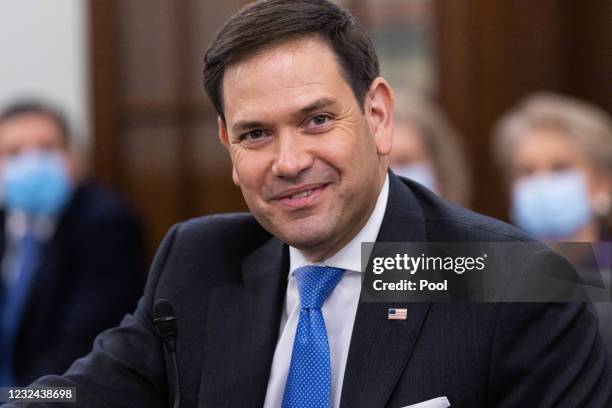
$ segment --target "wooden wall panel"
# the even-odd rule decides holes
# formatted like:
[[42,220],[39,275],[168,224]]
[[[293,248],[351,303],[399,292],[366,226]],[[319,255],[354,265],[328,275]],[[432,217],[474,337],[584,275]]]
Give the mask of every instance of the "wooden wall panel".
[[117,62],[120,68],[121,97],[123,102],[128,104],[133,103],[170,101],[175,97],[174,68],[176,61],[172,58],[177,38],[177,34],[173,29],[172,21],[174,2],[170,0],[149,0],[144,8],[142,0],[123,0],[118,2],[118,16],[119,40],[117,45],[119,53]]
[[178,154],[175,138],[175,130],[170,124],[152,123],[129,127],[122,134],[123,141],[121,155],[121,160],[124,164],[124,188],[132,199],[136,208],[147,222],[147,229],[151,237],[151,246],[156,247],[161,239],[172,225],[177,221],[176,216],[179,212],[181,207],[179,191],[180,179],[177,163],[182,159]]
[[116,25],[117,15],[117,5],[115,0],[102,0],[100,1],[90,1],[90,47],[92,126],[93,136],[92,150],[93,168],[96,178],[106,184],[119,188],[121,184],[121,164],[118,159],[118,102],[120,89],[117,56],[118,30]]
[[565,76],[570,82],[568,91],[592,101],[603,107],[612,115],[612,0],[592,0],[587,2],[567,2],[568,11],[565,17],[565,25],[570,35],[565,37],[566,48],[565,63]]

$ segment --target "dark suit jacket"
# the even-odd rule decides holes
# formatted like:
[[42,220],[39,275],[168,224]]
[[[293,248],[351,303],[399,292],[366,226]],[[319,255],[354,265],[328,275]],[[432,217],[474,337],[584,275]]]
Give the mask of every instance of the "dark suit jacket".
[[[14,357],[15,383],[24,386],[45,374],[61,374],[78,358],[87,354],[91,349],[95,336],[102,331],[118,324],[123,316],[134,308],[142,292],[146,275],[142,231],[140,222],[123,203],[107,191],[88,183],[77,188],[69,204],[60,218],[54,235],[44,246],[26,303],[17,336]],[[4,226],[5,216],[0,213],[0,257],[4,254],[5,242]]]
[[[76,386],[78,404],[65,407],[165,407],[168,403],[166,372],[162,347],[151,321],[153,301],[165,297],[175,305],[178,322],[177,348],[183,407],[262,407],[279,330],[279,323],[288,275],[288,247],[265,231],[249,214],[209,216],[179,224],[170,231],[157,255],[143,296],[134,314],[126,317],[120,326],[98,336],[92,353],[75,363],[63,377],[46,377],[37,384]],[[585,304],[527,304],[409,303],[407,321],[387,321],[388,303],[361,303],[357,310],[340,403],[345,408],[401,407],[445,395],[454,407],[610,407],[612,403],[605,351],[597,332],[596,318]],[[446,203],[415,183],[401,180],[390,174],[390,194],[378,241],[505,241],[528,240],[526,236],[508,225]],[[516,268],[550,253],[543,247]]]

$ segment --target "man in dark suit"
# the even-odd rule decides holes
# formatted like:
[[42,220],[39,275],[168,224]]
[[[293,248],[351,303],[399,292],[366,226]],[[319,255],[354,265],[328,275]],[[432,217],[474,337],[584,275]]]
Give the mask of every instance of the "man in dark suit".
[[[164,407],[178,395],[183,407],[446,407],[577,407],[608,407],[611,402],[608,363],[590,306],[581,303],[530,304],[406,303],[406,320],[388,320],[388,311],[398,303],[359,303],[361,285],[360,242],[447,241],[529,241],[528,237],[510,226],[446,203],[418,184],[398,178],[387,170],[387,156],[391,148],[393,96],[389,84],[379,76],[377,59],[367,33],[345,11],[324,0],[273,0],[254,3],[230,19],[217,35],[205,56],[205,86],[219,114],[219,136],[232,158],[234,182],[239,185],[252,213],[209,216],[179,224],[169,232],[157,255],[144,293],[133,315],[127,316],[119,327],[100,334],[90,355],[76,362],[63,376],[41,378],[35,385],[76,386],[78,407]],[[166,310],[162,325],[177,317],[176,352],[179,373],[176,377],[171,352],[166,357],[153,320],[155,303],[166,298],[176,309]],[[534,245],[534,250],[515,268],[526,271],[553,255],[541,245]]]
[[23,102],[8,107],[0,116],[0,160],[3,166],[2,173],[3,207],[0,211],[0,256],[3,262],[0,283],[0,303],[2,335],[0,339],[0,377],[3,385],[27,385],[44,374],[62,374],[76,359],[88,353],[98,333],[119,323],[122,317],[134,308],[144,286],[145,272],[143,240],[140,222],[122,201],[109,192],[80,178],[70,151],[67,126],[61,114],[48,106],[32,102]]

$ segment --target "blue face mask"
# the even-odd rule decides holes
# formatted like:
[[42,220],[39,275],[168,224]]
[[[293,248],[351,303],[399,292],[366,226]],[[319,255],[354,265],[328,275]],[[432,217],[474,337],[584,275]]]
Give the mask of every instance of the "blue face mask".
[[586,180],[584,174],[578,171],[569,170],[551,174],[531,176],[517,183],[513,190],[511,217],[515,224],[536,238],[559,239],[568,238],[582,227],[587,224],[591,217],[591,209]]
[[436,178],[433,171],[429,165],[425,164],[408,164],[410,165],[396,166],[391,168],[396,175],[408,178],[417,182],[421,184],[429,189],[435,193],[437,193],[437,185]]
[[43,151],[29,151],[10,158],[5,161],[1,179],[5,206],[10,209],[20,210],[33,215],[51,215],[60,211],[67,203],[71,195],[72,188],[66,162],[59,153]]

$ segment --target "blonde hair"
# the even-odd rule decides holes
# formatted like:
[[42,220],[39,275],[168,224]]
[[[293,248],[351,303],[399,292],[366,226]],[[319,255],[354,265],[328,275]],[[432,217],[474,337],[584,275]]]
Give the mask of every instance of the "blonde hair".
[[443,111],[439,108],[428,98],[413,92],[396,93],[395,104],[395,117],[397,121],[408,122],[420,132],[425,142],[426,151],[432,162],[437,179],[440,195],[449,200],[465,206],[469,204],[471,192],[471,186],[465,152],[458,133],[452,126]]
[[536,93],[525,98],[514,108],[499,119],[495,127],[493,143],[494,155],[501,168],[508,175],[512,167],[512,158],[518,145],[528,130],[535,128],[551,128],[557,130],[571,139],[582,149],[589,163],[596,170],[602,173],[612,175],[612,121],[605,111],[595,106],[573,98],[552,93]]

